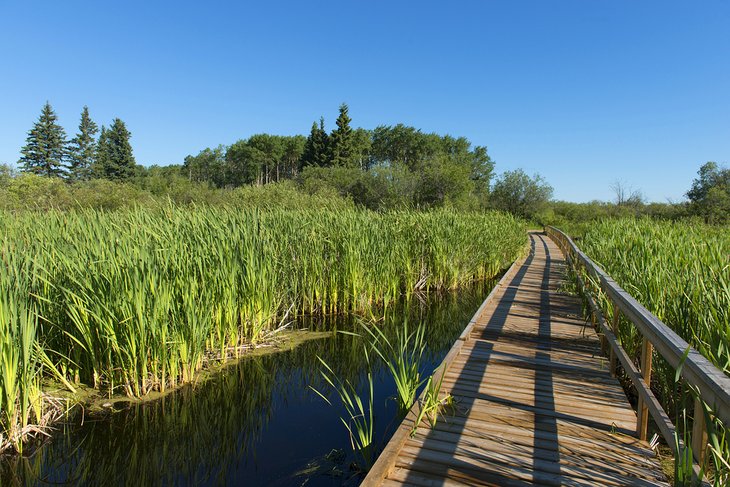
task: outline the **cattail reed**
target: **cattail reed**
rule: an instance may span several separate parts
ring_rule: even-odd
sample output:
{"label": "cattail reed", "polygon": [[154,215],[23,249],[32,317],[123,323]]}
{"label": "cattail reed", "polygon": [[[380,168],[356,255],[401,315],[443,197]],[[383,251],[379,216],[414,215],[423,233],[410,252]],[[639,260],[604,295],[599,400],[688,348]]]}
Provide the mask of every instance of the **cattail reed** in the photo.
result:
{"label": "cattail reed", "polygon": [[383,310],[418,291],[451,290],[476,280],[493,278],[525,250],[526,236],[523,222],[501,213],[459,213],[448,211],[379,213],[360,211],[269,210],[170,206],[159,209],[136,209],[112,212],[90,210],[12,213],[0,213],[0,361],[0,425],[6,439],[41,414],[40,388],[41,366],[71,387],[78,382],[104,391],[138,397],[192,380],[207,360],[222,360],[237,356],[245,345],[261,341],[287,315],[361,313]]}

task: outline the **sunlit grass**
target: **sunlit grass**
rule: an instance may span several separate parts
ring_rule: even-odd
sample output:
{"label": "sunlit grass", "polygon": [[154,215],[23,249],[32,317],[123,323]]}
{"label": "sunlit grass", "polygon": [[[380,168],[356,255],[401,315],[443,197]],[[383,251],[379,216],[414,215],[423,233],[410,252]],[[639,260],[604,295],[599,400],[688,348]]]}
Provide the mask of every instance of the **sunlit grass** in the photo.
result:
{"label": "sunlit grass", "polygon": [[[730,229],[687,222],[675,223],[654,221],[647,219],[606,220],[587,227],[579,245],[585,252],[625,289],[648,309],[725,373],[730,375]],[[725,485],[730,477],[730,446],[725,438],[727,430],[710,411],[692,411],[692,407],[686,405],[682,394],[677,394],[676,371],[655,353],[652,386],[666,411],[675,411],[683,440],[688,444],[689,436],[687,414],[706,415],[712,467],[705,470],[717,485]],[[622,345],[638,364],[640,352],[641,336],[634,326],[626,320],[621,319],[617,335]],[[691,481],[691,464],[686,449],[676,464],[676,478],[678,483]],[[603,299],[604,312],[610,313],[608,301]]]}
{"label": "sunlit grass", "polygon": [[287,315],[365,313],[391,308],[396,302],[419,291],[454,289],[471,282],[494,277],[524,250],[526,239],[523,223],[507,215],[496,213],[412,212],[376,213],[349,209],[340,212],[170,207],[159,209],[138,209],[115,212],[92,211],[0,214],[0,288],[2,292],[0,331],[3,372],[0,384],[2,428],[5,434],[39,414],[41,364],[71,386],[81,382],[109,394],[122,393],[135,398],[191,381],[207,360],[222,360],[239,355],[243,347],[261,341]]}
{"label": "sunlit grass", "polygon": [[411,432],[411,437],[415,436],[417,429],[425,417],[428,421],[432,429],[436,426],[439,414],[447,407],[453,407],[454,397],[448,392],[441,397],[441,392],[444,375],[443,370],[440,372],[438,382],[434,381],[434,376],[438,373],[438,369],[427,379],[419,405],[418,414]]}
{"label": "sunlit grass", "polygon": [[382,359],[395,383],[396,389],[396,399],[399,411],[404,414],[409,410],[415,401],[418,388],[426,381],[421,378],[420,370],[426,345],[424,335],[426,326],[421,322],[414,330],[409,330],[408,323],[405,319],[402,325],[397,329],[394,338],[390,339],[380,326],[363,323],[362,328],[369,337],[371,349]]}

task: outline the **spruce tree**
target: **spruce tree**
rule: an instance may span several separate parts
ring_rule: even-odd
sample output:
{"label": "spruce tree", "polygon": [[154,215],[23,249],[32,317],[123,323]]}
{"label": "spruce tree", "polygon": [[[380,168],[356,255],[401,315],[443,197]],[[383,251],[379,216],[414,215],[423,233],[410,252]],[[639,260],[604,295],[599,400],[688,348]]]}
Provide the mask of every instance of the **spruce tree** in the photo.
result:
{"label": "spruce tree", "polygon": [[103,168],[105,167],[107,159],[107,151],[108,133],[106,127],[102,124],[99,137],[96,146],[95,159],[91,169],[92,177],[99,178],[104,178],[104,173]]}
{"label": "spruce tree", "polygon": [[325,167],[330,165],[329,150],[329,138],[324,127],[324,119],[322,116],[318,125],[314,122],[309,136],[307,139],[301,159],[300,167],[313,166]]}
{"label": "spruce tree", "polygon": [[134,175],[136,165],[129,140],[131,136],[124,123],[121,119],[116,118],[108,130],[103,127],[98,141],[97,156],[94,172],[97,177],[113,180],[126,180],[130,178]]}
{"label": "spruce tree", "polygon": [[348,114],[348,106],[343,103],[339,109],[339,115],[336,122],[337,128],[333,130],[329,140],[330,154],[330,158],[332,166],[349,166],[353,164],[354,148],[353,134],[350,125],[351,119]]}
{"label": "spruce tree", "polygon": [[304,149],[302,155],[300,159],[299,167],[300,171],[303,167],[311,166],[315,165],[315,141],[317,137],[318,126],[316,122],[313,122],[311,130],[309,135],[305,143]]}
{"label": "spruce tree", "polygon": [[81,116],[81,120],[79,126],[79,133],[70,141],[68,151],[68,178],[71,180],[90,180],[92,167],[96,159],[97,145],[94,136],[98,131],[98,127],[91,119],[89,115],[88,107],[84,106]]}
{"label": "spruce tree", "polygon": [[66,157],[66,135],[64,129],[57,123],[57,116],[47,101],[38,120],[28,134],[25,145],[21,150],[22,156],[19,161],[23,171],[51,177],[63,175],[63,163]]}
{"label": "spruce tree", "polygon": [[330,151],[329,149],[331,141],[325,129],[325,124],[324,117],[321,117],[317,133],[317,138],[315,141],[315,152],[316,156],[315,160],[315,164],[321,167],[326,167],[331,166]]}

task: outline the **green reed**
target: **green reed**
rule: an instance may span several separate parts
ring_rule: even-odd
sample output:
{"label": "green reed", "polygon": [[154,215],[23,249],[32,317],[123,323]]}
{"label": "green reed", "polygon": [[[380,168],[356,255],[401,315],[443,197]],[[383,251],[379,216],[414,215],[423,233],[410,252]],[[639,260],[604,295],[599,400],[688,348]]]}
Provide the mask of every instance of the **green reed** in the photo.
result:
{"label": "green reed", "polygon": [[524,251],[526,239],[523,222],[501,213],[405,212],[381,213],[351,210],[343,212],[171,207],[104,212],[92,210],[17,214],[0,213],[0,291],[0,338],[3,342],[0,359],[9,369],[0,383],[2,430],[6,433],[40,410],[37,401],[41,362],[52,368],[53,375],[72,385],[82,383],[104,391],[136,397],[191,381],[207,361],[237,357],[245,345],[260,342],[287,315],[363,313],[386,308],[417,291],[453,289],[473,281],[492,278]]}
{"label": "green reed", "polygon": [[[358,457],[360,469],[367,471],[372,466],[375,455],[374,432],[375,423],[374,410],[374,388],[367,347],[363,347],[363,351],[368,363],[367,372],[367,394],[364,400],[360,396],[356,387],[349,380],[340,378],[325,360],[318,356],[321,367],[320,371],[323,379],[336,393],[345,409],[348,417],[339,417],[349,434],[352,451]],[[312,390],[331,406],[330,400],[320,391],[312,386]]]}
{"label": "green reed", "polygon": [[29,425],[42,423],[43,406],[40,385],[40,364],[37,338],[38,320],[35,304],[26,300],[22,290],[28,287],[28,281],[33,262],[22,262],[17,256],[5,251],[8,243],[0,242],[0,452],[9,447],[22,451],[22,439]]}
{"label": "green reed", "polygon": [[434,382],[434,377],[437,373],[438,369],[427,379],[421,399],[419,401],[418,415],[414,423],[410,436],[415,437],[417,430],[424,418],[427,418],[432,430],[436,426],[439,414],[448,406],[453,406],[453,396],[448,392],[442,397],[440,397],[444,375],[443,371],[439,375],[438,382]]}
{"label": "green reed", "polygon": [[400,413],[404,416],[416,400],[417,389],[426,381],[421,376],[420,370],[426,345],[424,336],[425,332],[425,325],[422,321],[414,330],[409,331],[407,320],[404,320],[402,326],[398,327],[395,338],[391,340],[382,328],[374,324],[369,325],[363,322],[362,327],[369,336],[370,347],[382,360],[394,380],[396,388],[396,399]]}
{"label": "green reed", "polygon": [[[579,244],[583,250],[625,289],[648,309],[724,372],[730,375],[730,229],[689,222],[658,222],[647,219],[624,219],[603,221],[589,226]],[[690,412],[681,406],[682,398],[676,393],[675,370],[655,353],[652,386],[667,412],[680,408],[685,416]],[[722,485],[727,479],[730,448],[725,440],[725,427],[713,419],[707,423],[711,442],[710,450],[716,485]],[[637,330],[627,321],[622,319],[619,324],[618,337],[625,349],[638,363],[641,339]],[[607,302],[603,300],[605,311],[609,311]],[[693,411],[696,416],[704,411]]]}
{"label": "green reed", "polygon": [[[593,225],[586,233],[580,244],[581,248],[624,288],[650,311],[686,340],[719,368],[730,374],[730,229],[687,223],[656,222],[645,220],[612,220]],[[620,338],[630,348],[638,347],[638,338],[625,327]],[[666,371],[664,390],[671,390],[673,383],[673,371]]]}

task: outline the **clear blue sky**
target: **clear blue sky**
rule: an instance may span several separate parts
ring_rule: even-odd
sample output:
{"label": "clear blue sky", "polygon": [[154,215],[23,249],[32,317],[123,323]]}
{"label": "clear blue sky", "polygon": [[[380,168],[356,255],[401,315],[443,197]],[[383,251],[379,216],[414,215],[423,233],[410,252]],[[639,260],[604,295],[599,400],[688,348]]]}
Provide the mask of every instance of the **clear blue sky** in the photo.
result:
{"label": "clear blue sky", "polygon": [[13,163],[46,99],[52,103],[69,135],[75,133],[82,105],[88,105],[93,119],[102,125],[119,116],[128,124],[137,161],[143,165],[176,163],[206,147],[230,143],[255,133],[304,134],[322,114],[331,129],[340,102],[348,102],[354,125],[367,128],[400,122],[429,131],[467,136],[473,143],[487,146],[499,172],[517,168],[542,175],[554,186],[556,199],[579,201],[613,198],[609,185],[617,180],[642,191],[652,201],[681,200],[701,164],[711,159],[726,165],[730,162],[730,2],[723,0],[691,1],[504,1],[438,2],[416,1],[260,2],[158,2],[0,1],[0,162]]}

